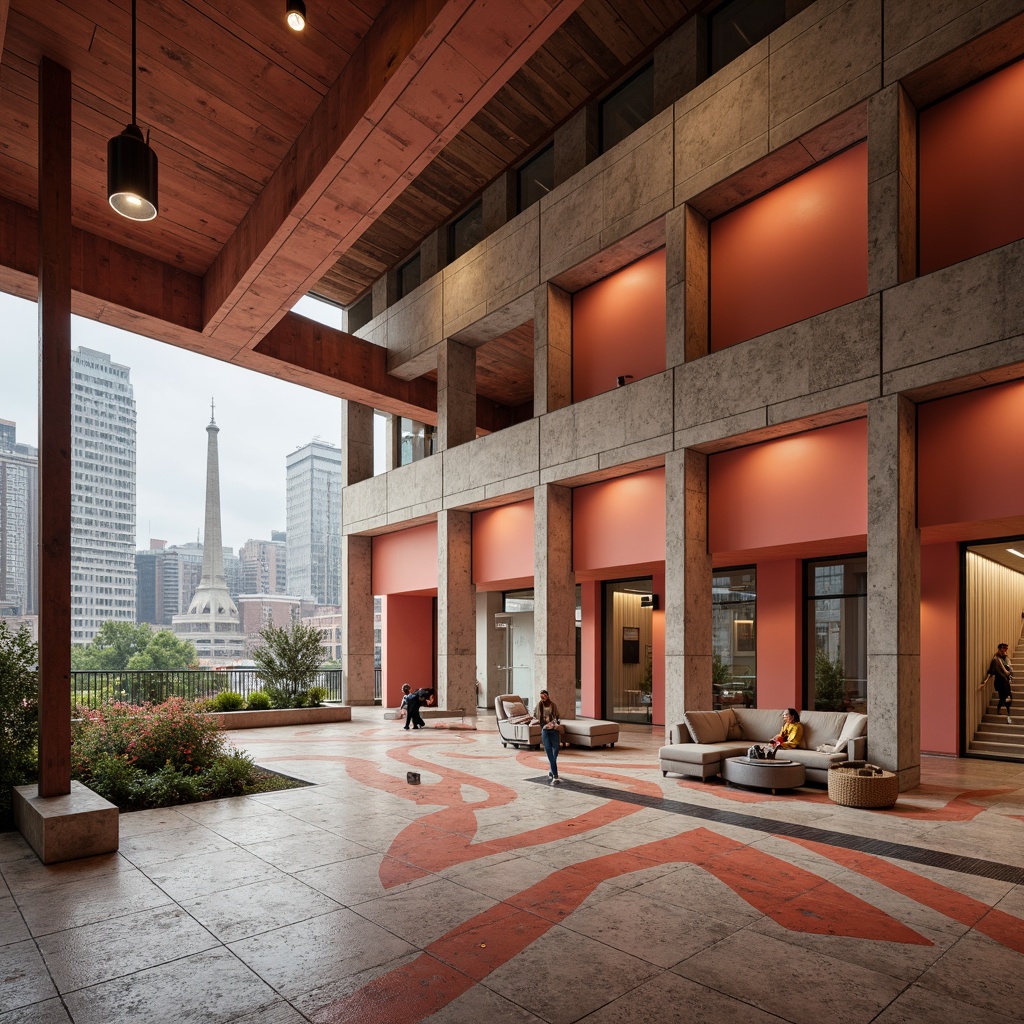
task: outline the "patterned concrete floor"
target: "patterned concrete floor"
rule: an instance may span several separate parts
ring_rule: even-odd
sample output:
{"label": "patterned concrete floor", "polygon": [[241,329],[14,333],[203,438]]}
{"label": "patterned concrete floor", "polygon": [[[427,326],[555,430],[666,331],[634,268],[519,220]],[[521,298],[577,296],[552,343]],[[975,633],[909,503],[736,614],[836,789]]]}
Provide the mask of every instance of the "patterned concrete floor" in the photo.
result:
{"label": "patterned concrete floor", "polygon": [[[886,812],[838,807],[816,786],[778,795],[662,777],[655,764],[660,731],[628,727],[615,750],[570,749],[559,757],[563,785],[550,787],[543,754],[502,748],[490,719],[474,731],[433,728],[409,734],[374,709],[356,709],[352,723],[234,733],[234,738],[263,764],[318,785],[288,792],[122,815],[120,853],[44,868],[17,834],[0,835],[0,1024],[184,1022],[531,1022],[610,1024],[675,1021],[762,1022],[1007,1022],[1024,1020],[1024,764],[925,758],[922,786]],[[421,773],[421,786],[407,784],[407,771]]]}

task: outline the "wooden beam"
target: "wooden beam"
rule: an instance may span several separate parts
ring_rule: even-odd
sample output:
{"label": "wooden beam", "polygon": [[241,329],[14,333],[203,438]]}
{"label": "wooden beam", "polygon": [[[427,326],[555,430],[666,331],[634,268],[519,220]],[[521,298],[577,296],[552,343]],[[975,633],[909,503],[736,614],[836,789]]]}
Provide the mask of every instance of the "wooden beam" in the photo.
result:
{"label": "wooden beam", "polygon": [[[7,24],[9,15],[10,0],[0,0],[0,58],[3,55]],[[2,78],[0,78],[0,94],[2,94]]]}
{"label": "wooden beam", "polygon": [[71,395],[71,78],[68,70],[44,56],[39,66],[39,131],[38,300],[40,364],[39,389],[40,435],[39,466],[39,749],[39,796],[48,798],[71,792],[70,755],[71,740],[70,655],[71,621],[71,488],[72,484]]}
{"label": "wooden beam", "polygon": [[204,282],[204,332],[236,349],[255,348],[274,325],[357,239],[579,5],[577,0],[390,0],[273,176],[206,275]]}

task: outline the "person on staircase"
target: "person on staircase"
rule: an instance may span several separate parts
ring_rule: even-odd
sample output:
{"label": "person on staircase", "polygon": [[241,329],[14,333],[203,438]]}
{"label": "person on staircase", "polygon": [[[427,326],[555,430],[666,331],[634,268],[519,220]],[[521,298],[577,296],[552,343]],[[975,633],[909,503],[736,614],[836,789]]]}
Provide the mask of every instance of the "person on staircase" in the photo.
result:
{"label": "person on staircase", "polygon": [[1005,704],[1007,724],[1011,724],[1012,692],[1011,688],[1013,676],[1013,671],[1009,660],[1007,643],[1000,643],[990,663],[988,673],[993,676],[997,697],[997,714]]}

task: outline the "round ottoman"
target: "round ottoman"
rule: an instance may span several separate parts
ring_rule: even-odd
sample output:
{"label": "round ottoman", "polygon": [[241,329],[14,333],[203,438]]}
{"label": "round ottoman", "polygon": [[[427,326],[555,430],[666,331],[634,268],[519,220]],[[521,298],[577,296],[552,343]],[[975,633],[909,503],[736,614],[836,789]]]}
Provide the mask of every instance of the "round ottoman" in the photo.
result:
{"label": "round ottoman", "polygon": [[841,805],[862,808],[886,808],[894,805],[898,797],[898,779],[894,773],[886,771],[872,772],[868,774],[860,774],[865,768],[836,765],[828,769],[828,797],[834,802]]}
{"label": "round ottoman", "polygon": [[770,789],[773,794],[780,789],[792,789],[802,786],[805,781],[805,767],[798,762],[786,760],[751,760],[746,757],[731,757],[723,761],[721,771],[722,778],[728,783],[750,787]]}

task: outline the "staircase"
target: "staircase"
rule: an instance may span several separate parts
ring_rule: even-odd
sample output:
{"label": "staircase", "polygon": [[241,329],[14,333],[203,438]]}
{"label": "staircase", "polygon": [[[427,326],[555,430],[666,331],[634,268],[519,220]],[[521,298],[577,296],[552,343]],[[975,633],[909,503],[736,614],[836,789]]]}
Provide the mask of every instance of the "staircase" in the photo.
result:
{"label": "staircase", "polygon": [[1024,761],[1024,635],[1018,641],[1011,658],[1014,676],[1011,689],[1013,697],[1012,714],[1012,725],[1007,725],[1005,708],[996,713],[997,699],[993,686],[990,702],[974,737],[969,745],[968,752],[1011,760]]}

